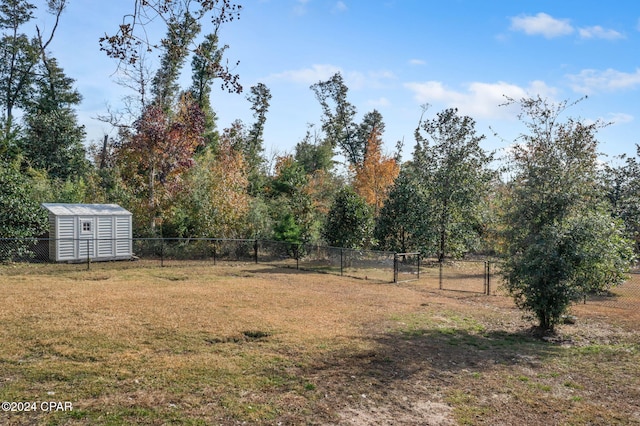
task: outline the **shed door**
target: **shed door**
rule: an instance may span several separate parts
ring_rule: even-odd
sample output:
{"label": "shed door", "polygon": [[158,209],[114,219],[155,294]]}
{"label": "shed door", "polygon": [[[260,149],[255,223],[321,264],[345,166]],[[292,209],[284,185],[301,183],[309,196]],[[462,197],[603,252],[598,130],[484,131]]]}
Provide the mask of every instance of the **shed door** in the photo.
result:
{"label": "shed door", "polygon": [[86,218],[80,217],[78,225],[78,253],[80,259],[91,258],[95,257],[95,223],[94,218]]}

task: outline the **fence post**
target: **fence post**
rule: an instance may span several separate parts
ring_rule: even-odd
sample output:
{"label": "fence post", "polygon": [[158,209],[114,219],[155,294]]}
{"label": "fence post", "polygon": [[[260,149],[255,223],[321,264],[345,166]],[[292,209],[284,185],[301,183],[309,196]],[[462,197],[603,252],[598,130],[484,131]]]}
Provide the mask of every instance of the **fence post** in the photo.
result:
{"label": "fence post", "polygon": [[91,240],[87,239],[87,248],[86,246],[87,254],[87,270],[91,269],[90,268],[90,241]]}
{"label": "fence post", "polygon": [[490,284],[491,270],[490,266],[491,262],[489,261],[487,261],[487,283],[486,285],[487,295],[490,295]]}
{"label": "fence post", "polygon": [[393,283],[397,283],[398,281],[398,254],[396,253],[394,254],[393,269],[393,274],[394,272],[393,279]]}
{"label": "fence post", "polygon": [[344,249],[341,248],[340,251],[340,275],[343,276],[343,272],[344,256]]}
{"label": "fence post", "polygon": [[484,261],[483,264],[484,269],[483,274],[483,280],[484,294],[488,294],[488,288],[487,284],[488,276],[488,261]]}
{"label": "fence post", "polygon": [[214,267],[216,264],[216,254],[217,240],[214,240],[213,243],[213,261]]}
{"label": "fence post", "polygon": [[443,288],[443,259],[439,259],[439,289],[442,290]]}
{"label": "fence post", "polygon": [[258,239],[254,240],[254,253],[255,263],[258,264]]}
{"label": "fence post", "polygon": [[417,276],[418,280],[420,279],[420,275],[421,261],[421,255],[422,254],[418,253],[418,261]]}
{"label": "fence post", "polygon": [[164,267],[164,238],[160,238],[161,244],[161,267]]}

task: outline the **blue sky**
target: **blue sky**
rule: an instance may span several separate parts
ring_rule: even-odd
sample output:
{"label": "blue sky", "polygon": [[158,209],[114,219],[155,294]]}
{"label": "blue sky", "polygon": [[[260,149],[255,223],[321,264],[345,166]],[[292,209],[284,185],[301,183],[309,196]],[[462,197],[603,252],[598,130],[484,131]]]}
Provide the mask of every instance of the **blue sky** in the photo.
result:
{"label": "blue sky", "polygon": [[[506,95],[516,98],[539,95],[554,101],[586,99],[567,111],[568,116],[588,120],[600,119],[613,123],[598,133],[601,151],[611,156],[624,153],[635,154],[635,144],[640,141],[640,2],[613,3],[598,1],[498,0],[488,1],[466,0],[433,1],[429,0],[237,0],[244,6],[240,20],[223,26],[220,42],[228,44],[227,59],[241,62],[235,70],[239,74],[246,93],[232,96],[215,89],[212,98],[221,130],[237,118],[252,123],[251,107],[245,96],[251,86],[261,81],[269,87],[273,96],[265,130],[266,155],[289,153],[305,134],[308,124],[319,126],[322,112],[309,86],[340,71],[349,89],[349,100],[358,110],[358,122],[365,113],[377,108],[386,123],[385,146],[390,153],[398,140],[404,139],[404,157],[408,158],[413,146],[413,133],[421,114],[420,105],[428,103],[427,119],[447,107],[455,107],[476,120],[478,133],[486,135],[484,148],[503,152],[524,129],[516,117],[517,110],[500,106]],[[111,129],[94,119],[105,112],[108,104],[113,111],[123,107],[122,97],[133,94],[115,83],[116,63],[99,51],[98,36],[113,30],[131,8],[132,0],[101,2],[93,0],[71,0],[51,49],[85,98],[77,113],[87,128],[89,141],[99,141]]]}

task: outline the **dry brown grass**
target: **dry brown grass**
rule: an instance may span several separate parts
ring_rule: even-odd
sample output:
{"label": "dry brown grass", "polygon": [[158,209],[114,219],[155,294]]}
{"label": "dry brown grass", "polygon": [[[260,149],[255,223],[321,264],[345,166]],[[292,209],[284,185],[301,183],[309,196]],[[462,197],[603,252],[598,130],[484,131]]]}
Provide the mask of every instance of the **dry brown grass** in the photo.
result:
{"label": "dry brown grass", "polygon": [[543,341],[527,333],[529,325],[506,297],[434,290],[430,278],[397,285],[279,269],[261,265],[234,265],[75,270],[47,265],[28,269],[0,266],[0,338],[0,401],[71,401],[73,412],[0,413],[0,424],[328,424],[640,424],[640,380],[636,372],[639,356],[638,319],[625,310],[579,304],[574,309],[579,323],[560,327],[558,336]]}

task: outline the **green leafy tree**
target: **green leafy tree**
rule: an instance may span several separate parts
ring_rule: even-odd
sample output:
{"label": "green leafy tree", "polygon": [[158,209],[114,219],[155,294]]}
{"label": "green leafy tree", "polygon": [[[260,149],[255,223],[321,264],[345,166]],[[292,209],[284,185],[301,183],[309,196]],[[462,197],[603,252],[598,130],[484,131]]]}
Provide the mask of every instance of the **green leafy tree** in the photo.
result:
{"label": "green leafy tree", "polygon": [[33,19],[36,7],[30,2],[23,0],[1,0],[0,5],[0,109],[3,113],[0,119],[1,130],[0,137],[0,156],[15,158],[18,154],[17,145],[19,130],[15,121],[16,110],[24,108],[25,104],[31,99],[32,83],[36,75],[35,68],[39,61],[40,55],[44,53],[53,39],[61,15],[66,5],[66,0],[52,0],[48,2],[48,12],[54,15],[54,24],[49,35],[46,39],[36,25],[37,35],[29,35],[23,32],[23,26]]}
{"label": "green leafy tree", "polygon": [[624,154],[620,159],[625,163],[615,166],[606,166],[604,170],[603,185],[607,200],[610,202],[611,208],[615,217],[623,221],[628,236],[635,241],[635,252],[640,254],[640,145],[636,146],[637,153],[635,157],[628,157]]}
{"label": "green leafy tree", "polygon": [[322,108],[322,129],[324,136],[322,143],[316,143],[311,145],[325,150],[330,147],[332,151],[339,149],[339,153],[343,155],[346,160],[348,167],[354,169],[360,167],[365,160],[367,153],[368,145],[374,134],[383,135],[385,126],[380,111],[374,110],[365,114],[361,123],[357,124],[354,120],[357,113],[356,107],[347,100],[348,89],[340,73],[336,73],[328,80],[319,82],[311,86],[314,93]]}
{"label": "green leafy tree", "polygon": [[287,243],[285,246],[286,254],[290,257],[298,259],[302,253],[301,246],[305,239],[303,235],[303,231],[296,221],[296,219],[292,213],[286,213],[280,217],[278,221],[274,223],[273,233],[273,237],[275,241]]}
{"label": "green leafy tree", "polygon": [[286,155],[277,158],[275,168],[275,175],[270,179],[265,188],[265,194],[270,204],[274,223],[286,225],[289,221],[286,216],[290,215],[294,220],[296,227],[300,229],[300,240],[305,243],[311,241],[314,237],[317,219],[314,209],[312,196],[309,191],[310,177],[305,171],[301,164],[295,161],[294,156]]}
{"label": "green leafy tree", "polygon": [[476,133],[474,120],[467,116],[459,116],[457,109],[447,109],[437,114],[436,118],[422,122],[416,130],[416,145],[410,166],[428,198],[431,226],[437,234],[437,246],[432,249],[442,261],[446,255],[457,256],[478,247],[482,220],[483,203],[490,188],[490,183],[496,173],[488,168],[493,156],[485,152],[479,144],[485,137]]}
{"label": "green leafy tree", "polygon": [[45,170],[41,169],[26,168],[22,167],[22,172],[25,177],[25,181],[30,187],[29,195],[32,202],[39,204],[44,203],[79,203],[90,202],[88,198],[88,186],[84,177],[68,178],[67,180],[55,179],[51,179]]}
{"label": "green leafy tree", "polygon": [[385,131],[385,124],[382,115],[378,110],[375,109],[365,114],[360,124],[356,126],[354,138],[358,141],[356,142],[358,153],[357,163],[351,165],[353,167],[357,167],[363,163],[367,154],[368,146],[372,136],[376,135],[381,138]]}
{"label": "green leafy tree", "polygon": [[302,243],[302,232],[301,228],[297,224],[293,215],[289,213],[287,213],[275,224],[274,229],[274,238],[276,241],[280,241],[292,243]]}
{"label": "green leafy tree", "polygon": [[21,173],[17,164],[10,164],[0,160],[0,238],[21,239],[17,240],[5,241],[0,244],[0,261],[10,260],[17,256],[24,256],[30,253],[29,248],[35,241],[30,242],[26,239],[40,236],[47,230],[48,224],[47,215],[33,196],[29,179],[25,174]]}
{"label": "green leafy tree", "polygon": [[295,147],[295,160],[303,167],[307,174],[312,174],[318,171],[328,172],[334,167],[333,156],[333,149],[330,143],[326,141],[319,140],[317,134],[312,134],[310,128],[308,128],[305,136],[302,141],[298,142]]}
{"label": "green leafy tree", "polygon": [[509,184],[510,195],[506,208],[506,255],[502,269],[508,290],[519,307],[532,313],[538,321],[541,330],[552,331],[572,302],[591,292],[601,291],[623,282],[633,255],[630,243],[625,237],[620,223],[612,218],[604,203],[598,183],[597,148],[596,131],[601,127],[601,123],[586,124],[570,118],[563,122],[560,115],[568,108],[567,101],[554,105],[538,97],[519,100],[522,111],[520,118],[529,130],[512,149],[512,180]]}
{"label": "green leafy tree", "polygon": [[298,192],[302,191],[302,189],[308,182],[308,176],[302,165],[296,161],[294,157],[289,155],[282,156],[277,159],[276,170],[275,176],[272,179],[268,190],[274,197],[282,194],[291,196]]}
{"label": "green leafy tree", "polygon": [[429,219],[428,198],[423,189],[408,168],[403,168],[394,182],[389,191],[387,200],[381,209],[376,221],[374,235],[378,243],[379,248],[403,253],[416,251],[426,253],[433,248],[434,240],[434,234],[431,229]]}
{"label": "green leafy tree", "polygon": [[262,160],[261,155],[264,150],[263,144],[264,142],[264,129],[267,117],[267,113],[270,105],[269,102],[272,97],[271,93],[268,87],[261,82],[250,88],[250,92],[247,96],[247,100],[251,101],[251,108],[254,113],[255,122],[249,131],[246,157],[252,162],[260,164]]}
{"label": "green leafy tree", "polygon": [[50,178],[59,179],[65,181],[71,178],[81,177],[87,172],[89,164],[86,159],[86,153],[82,143],[85,136],[84,126],[78,125],[76,115],[72,107],[80,104],[82,97],[73,87],[74,80],[66,76],[54,58],[48,58],[43,51],[41,65],[41,76],[35,80],[31,99],[26,102],[24,122],[25,126],[21,146],[25,161],[32,167],[46,170]]}
{"label": "green leafy tree", "polygon": [[7,155],[12,148],[14,138],[14,109],[21,106],[24,101],[28,96],[32,75],[32,70],[38,58],[38,53],[26,34],[21,33],[21,27],[33,18],[34,4],[21,0],[5,0],[0,3],[0,28],[2,32],[0,40],[0,107],[2,111],[2,133],[0,137],[0,155]]}
{"label": "green leafy tree", "polygon": [[374,225],[373,211],[363,198],[358,195],[353,189],[346,187],[339,191],[333,204],[327,216],[326,222],[323,231],[323,237],[330,246],[357,249],[364,249],[374,247],[374,241],[373,237]]}
{"label": "green leafy tree", "polygon": [[27,176],[19,171],[18,165],[0,162],[0,212],[0,238],[20,238],[40,236],[48,227],[47,216],[32,195],[31,190],[32,184]]}
{"label": "green leafy tree", "polygon": [[269,240],[273,238],[274,230],[274,225],[268,199],[261,195],[260,196],[249,198],[249,206],[246,217],[244,232],[243,236],[246,238],[251,238]]}
{"label": "green leafy tree", "polygon": [[364,146],[362,138],[356,138],[357,126],[353,121],[357,112],[356,107],[347,101],[348,89],[340,73],[336,73],[329,80],[319,82],[311,86],[322,108],[323,113],[322,126],[328,144],[332,146],[332,149],[339,147],[350,165],[355,165],[362,161],[364,153]]}
{"label": "green leafy tree", "polygon": [[190,90],[194,99],[198,104],[205,115],[205,146],[215,147],[217,141],[216,124],[217,116],[211,105],[211,86],[217,78],[223,82],[222,89],[227,88],[228,91],[238,93],[242,91],[242,87],[239,83],[237,75],[232,75],[229,71],[223,64],[223,57],[225,52],[229,46],[225,45],[219,48],[217,33],[211,33],[206,35],[195,51],[192,60],[192,84]]}
{"label": "green leafy tree", "polygon": [[311,135],[311,126],[307,131],[305,138],[296,145],[294,157],[295,162],[301,167],[301,172],[306,175],[305,184],[301,187],[303,196],[310,209],[308,222],[311,227],[310,237],[312,241],[319,241],[321,237],[320,233],[326,217],[338,191],[344,186],[343,178],[332,173],[333,165],[333,150],[326,140],[320,140],[316,134]]}
{"label": "green leafy tree", "polygon": [[182,189],[176,196],[176,201],[170,210],[163,225],[163,236],[191,237],[240,238],[245,237],[246,217],[249,211],[250,198],[246,191],[248,183],[246,168],[242,154],[231,147],[230,141],[223,136],[220,145],[215,153],[209,148],[198,155],[196,164],[184,174]]}
{"label": "green leafy tree", "polygon": [[247,97],[251,104],[255,121],[249,130],[246,141],[244,152],[244,156],[246,160],[249,173],[249,182],[250,180],[249,192],[253,195],[257,194],[264,184],[264,180],[265,174],[263,169],[264,161],[263,155],[264,149],[264,129],[267,117],[267,113],[270,105],[269,102],[272,96],[268,87],[261,82],[250,88],[250,92]]}
{"label": "green leafy tree", "polygon": [[188,10],[181,14],[172,16],[167,23],[167,35],[162,44],[163,53],[159,67],[152,81],[152,93],[154,98],[154,102],[161,106],[165,113],[170,111],[177,98],[180,88],[178,81],[182,67],[183,67],[190,52],[190,45],[201,30],[201,24]]}

